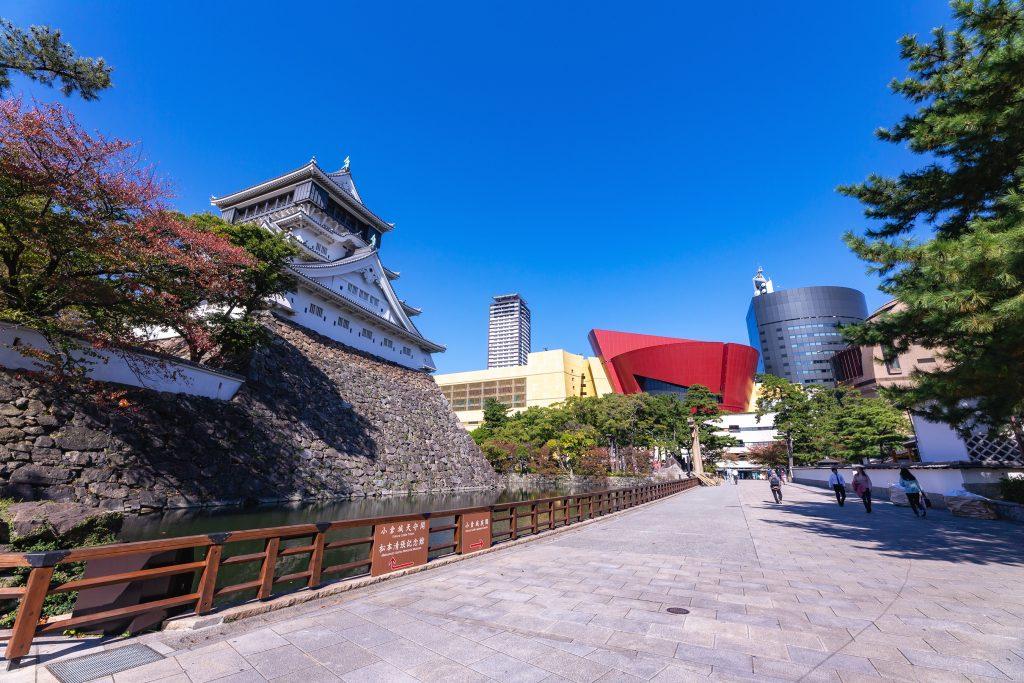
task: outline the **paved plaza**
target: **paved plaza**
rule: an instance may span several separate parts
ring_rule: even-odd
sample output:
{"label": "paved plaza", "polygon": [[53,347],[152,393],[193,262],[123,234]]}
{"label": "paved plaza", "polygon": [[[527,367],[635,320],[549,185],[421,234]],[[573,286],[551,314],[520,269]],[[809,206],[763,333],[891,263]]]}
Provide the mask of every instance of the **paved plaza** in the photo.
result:
{"label": "paved plaza", "polygon": [[[765,481],[693,490],[636,510],[540,540],[326,599],[202,631],[157,633],[138,638],[166,655],[166,659],[104,679],[109,683],[244,681],[514,681],[600,681],[779,680],[1024,681],[1024,526],[1001,522],[966,520],[935,510],[925,519],[915,519],[909,509],[878,502],[870,516],[852,496],[842,509],[826,491],[788,484],[783,505],[773,504]],[[38,666],[5,673],[5,680],[53,680]]]}

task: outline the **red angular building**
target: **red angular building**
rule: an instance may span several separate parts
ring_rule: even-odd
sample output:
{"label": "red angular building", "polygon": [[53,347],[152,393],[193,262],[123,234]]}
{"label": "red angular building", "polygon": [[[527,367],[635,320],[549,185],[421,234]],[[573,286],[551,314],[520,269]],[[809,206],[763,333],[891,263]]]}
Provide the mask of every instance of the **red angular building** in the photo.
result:
{"label": "red angular building", "polygon": [[600,358],[611,387],[616,393],[629,394],[644,392],[654,394],[673,394],[683,397],[690,386],[703,385],[719,397],[722,410],[729,412],[747,412],[752,395],[759,354],[755,348],[743,344],[700,341],[604,330],[590,330],[589,339],[595,354]]}

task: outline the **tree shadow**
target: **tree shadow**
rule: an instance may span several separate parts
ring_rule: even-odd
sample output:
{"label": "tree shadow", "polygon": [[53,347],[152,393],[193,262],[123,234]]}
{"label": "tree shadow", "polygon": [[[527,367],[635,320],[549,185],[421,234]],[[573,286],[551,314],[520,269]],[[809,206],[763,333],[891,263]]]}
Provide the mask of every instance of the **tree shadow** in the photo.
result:
{"label": "tree shadow", "polygon": [[916,518],[909,507],[896,506],[886,501],[875,500],[872,514],[866,514],[860,499],[853,495],[848,496],[845,507],[839,507],[829,491],[804,490],[818,495],[821,500],[786,500],[777,507],[767,495],[764,507],[780,510],[784,516],[780,519],[764,518],[765,523],[788,529],[802,530],[815,535],[838,539],[894,557],[907,559],[979,564],[1024,565],[1024,526],[1003,520],[980,520],[958,517],[945,510],[930,509],[926,518]]}

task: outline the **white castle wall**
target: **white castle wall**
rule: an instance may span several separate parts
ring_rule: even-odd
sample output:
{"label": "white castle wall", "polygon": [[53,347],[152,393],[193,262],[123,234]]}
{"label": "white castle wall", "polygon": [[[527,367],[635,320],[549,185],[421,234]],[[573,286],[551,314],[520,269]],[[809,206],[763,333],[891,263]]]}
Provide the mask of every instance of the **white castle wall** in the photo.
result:
{"label": "white castle wall", "polygon": [[[88,362],[87,376],[94,380],[150,389],[156,391],[228,400],[232,398],[244,382],[243,378],[185,362],[144,353],[103,350],[86,351],[87,345],[82,341],[83,351],[73,355]],[[42,335],[31,329],[0,322],[0,366],[16,370],[37,371],[41,369],[39,362],[18,352],[17,346],[22,345],[49,352],[52,348]]]}

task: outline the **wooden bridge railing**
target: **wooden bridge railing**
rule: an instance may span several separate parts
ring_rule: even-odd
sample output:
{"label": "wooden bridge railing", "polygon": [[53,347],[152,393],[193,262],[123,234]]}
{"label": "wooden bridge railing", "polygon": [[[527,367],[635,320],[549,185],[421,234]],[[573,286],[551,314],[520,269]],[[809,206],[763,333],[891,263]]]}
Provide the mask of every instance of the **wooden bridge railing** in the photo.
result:
{"label": "wooden bridge railing", "polygon": [[[419,527],[428,540],[420,561],[386,565],[378,573],[397,570],[456,553],[464,553],[597,517],[662,498],[700,485],[696,478],[623,489],[613,489],[548,498],[393,516],[333,521],[226,532],[44,552],[0,553],[0,570],[28,568],[28,577],[24,587],[0,587],[0,600],[19,600],[14,626],[8,636],[4,656],[10,661],[26,656],[36,635],[75,629],[159,610],[188,607],[197,615],[212,611],[215,600],[251,591],[250,599],[267,600],[275,595],[275,586],[317,588],[330,576],[341,580],[359,577],[376,570],[374,546],[390,530]],[[185,594],[76,616],[41,619],[44,600],[48,595],[191,574],[193,588]],[[192,549],[192,560],[150,568],[52,583],[55,568],[60,565]],[[475,532],[484,539],[472,544],[463,543],[463,536]],[[481,525],[479,529],[469,530],[466,521]],[[205,549],[202,559],[195,558]]]}

